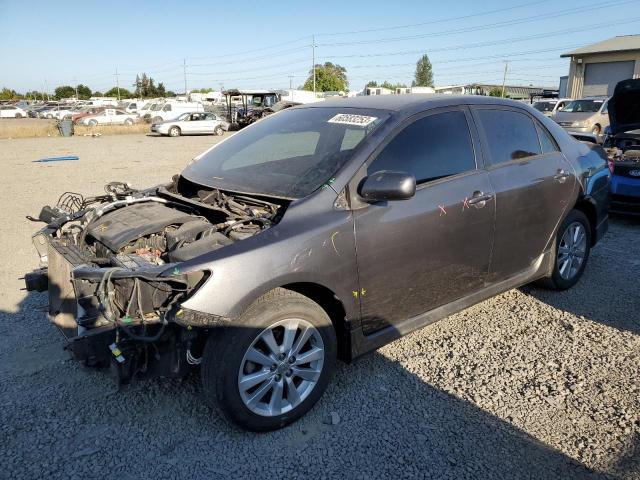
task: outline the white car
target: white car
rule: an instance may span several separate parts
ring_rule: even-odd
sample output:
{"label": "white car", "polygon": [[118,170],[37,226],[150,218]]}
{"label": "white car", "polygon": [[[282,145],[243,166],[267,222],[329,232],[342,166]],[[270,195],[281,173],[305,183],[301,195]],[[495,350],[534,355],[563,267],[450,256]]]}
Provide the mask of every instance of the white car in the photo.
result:
{"label": "white car", "polygon": [[179,115],[184,113],[205,112],[202,103],[194,102],[181,102],[167,101],[169,102],[157,103],[152,105],[149,112],[145,116],[145,118],[152,123],[157,123],[174,119]]}
{"label": "white car", "polygon": [[539,111],[546,116],[550,117],[556,113],[559,110],[568,104],[572,99],[568,98],[562,98],[560,99],[542,99],[535,101],[532,105],[533,108]]}
{"label": "white car", "polygon": [[132,125],[138,121],[138,116],[135,114],[130,114],[122,110],[110,109],[105,109],[104,111],[98,114],[82,118],[80,122],[83,125],[93,126],[98,125]]}
{"label": "white car", "polygon": [[212,113],[204,112],[188,112],[180,115],[175,119],[159,123],[155,123],[151,125],[151,132],[176,137],[181,135],[198,134],[205,134],[222,135],[228,129],[229,124],[219,117]]}
{"label": "white car", "polygon": [[60,106],[51,111],[52,117],[59,120],[66,119],[71,119],[72,115],[77,112],[77,108],[70,106]]}
{"label": "white car", "polygon": [[0,118],[27,118],[28,114],[26,111],[19,107],[12,105],[0,105]]}

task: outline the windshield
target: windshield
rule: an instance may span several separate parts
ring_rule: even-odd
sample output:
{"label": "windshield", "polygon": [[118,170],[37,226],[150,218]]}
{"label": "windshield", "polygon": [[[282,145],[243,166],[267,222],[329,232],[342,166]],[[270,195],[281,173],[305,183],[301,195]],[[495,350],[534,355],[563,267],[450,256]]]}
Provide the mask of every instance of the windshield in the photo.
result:
{"label": "windshield", "polygon": [[560,111],[564,112],[577,113],[582,113],[587,112],[591,113],[598,112],[600,108],[603,104],[605,100],[573,100],[563,107]]}
{"label": "windshield", "polygon": [[285,110],[266,118],[235,134],[195,159],[182,173],[185,178],[199,184],[231,191],[289,198],[299,198],[309,195],[330,180],[349,160],[355,148],[374,130],[388,118],[389,112],[382,110],[323,107]]}
{"label": "windshield", "polygon": [[533,107],[537,110],[543,112],[548,112],[552,111],[556,103],[552,102],[544,101],[534,102]]}

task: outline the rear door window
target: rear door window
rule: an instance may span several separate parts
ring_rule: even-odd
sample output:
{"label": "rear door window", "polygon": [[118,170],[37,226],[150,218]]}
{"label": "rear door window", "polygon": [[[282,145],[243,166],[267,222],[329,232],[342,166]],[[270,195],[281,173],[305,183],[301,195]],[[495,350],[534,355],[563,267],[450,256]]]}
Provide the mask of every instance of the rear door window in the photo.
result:
{"label": "rear door window", "polygon": [[406,172],[414,175],[418,184],[476,169],[476,164],[473,146],[465,113],[461,111],[451,111],[427,116],[417,120],[406,127],[392,139],[390,143],[383,149],[368,168],[369,173],[384,170]]}
{"label": "rear door window", "polygon": [[532,119],[526,114],[510,110],[476,109],[477,114],[481,122],[491,158],[491,163],[495,165],[525,158],[541,154],[541,149],[536,128]]}

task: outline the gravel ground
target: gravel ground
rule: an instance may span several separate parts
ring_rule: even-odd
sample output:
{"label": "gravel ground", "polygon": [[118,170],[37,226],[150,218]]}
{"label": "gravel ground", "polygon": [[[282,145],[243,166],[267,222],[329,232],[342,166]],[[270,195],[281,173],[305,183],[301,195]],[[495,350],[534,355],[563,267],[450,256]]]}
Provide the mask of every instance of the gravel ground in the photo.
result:
{"label": "gravel ground", "polygon": [[[140,382],[120,391],[107,373],[83,369],[66,356],[59,333],[45,321],[46,295],[21,292],[18,276],[37,265],[28,237],[37,226],[23,219],[63,191],[97,192],[107,180],[124,180],[141,187],[170,179],[191,157],[217,140],[213,137],[164,138],[132,135],[96,138],[51,138],[0,141],[0,165],[2,169],[2,240],[0,286],[0,461],[2,478],[224,478],[277,477],[294,478],[540,478],[640,478],[640,236],[640,222],[614,218],[606,239],[593,252],[583,280],[569,292],[558,293],[527,287],[505,293],[397,341],[350,365],[339,365],[333,382],[318,405],[302,420],[283,430],[266,434],[245,433],[229,425],[202,403],[197,376],[183,381],[160,380]],[[30,163],[43,156],[78,154],[81,161],[50,164]]]}

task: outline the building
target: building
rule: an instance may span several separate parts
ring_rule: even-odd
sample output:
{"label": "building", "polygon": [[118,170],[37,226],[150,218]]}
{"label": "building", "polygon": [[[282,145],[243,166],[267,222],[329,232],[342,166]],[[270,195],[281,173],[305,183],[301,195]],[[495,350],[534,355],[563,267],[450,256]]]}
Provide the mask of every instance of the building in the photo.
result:
{"label": "building", "polygon": [[[502,85],[492,84],[482,84],[475,83],[471,84],[457,85],[439,87],[435,87],[435,93],[441,94],[462,95],[488,95],[491,90],[497,89],[502,90]],[[546,88],[535,86],[519,86],[505,85],[505,96],[512,99],[529,101],[532,95],[537,95],[542,93]]]}
{"label": "building", "polygon": [[398,94],[431,94],[435,93],[435,89],[433,87],[417,86],[411,87],[397,87],[395,93]]}
{"label": "building", "polygon": [[599,96],[612,95],[616,84],[620,81],[631,78],[640,78],[640,35],[629,35],[612,38],[560,55],[571,60],[568,77],[567,92],[568,97],[577,98],[587,96]]}
{"label": "building", "polygon": [[392,94],[395,93],[391,90],[386,88],[380,87],[366,87],[365,91],[367,96],[368,95],[385,95]]}

